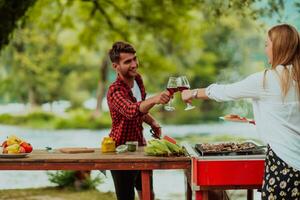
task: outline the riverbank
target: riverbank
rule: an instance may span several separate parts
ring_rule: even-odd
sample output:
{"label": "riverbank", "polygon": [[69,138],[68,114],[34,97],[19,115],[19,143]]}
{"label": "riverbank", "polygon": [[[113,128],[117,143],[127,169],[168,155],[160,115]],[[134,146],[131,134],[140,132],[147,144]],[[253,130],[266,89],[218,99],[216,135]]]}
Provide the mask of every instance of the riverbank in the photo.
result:
{"label": "riverbank", "polygon": [[53,187],[44,187],[46,188],[42,188],[20,189],[16,189],[0,190],[0,200],[15,200],[19,199],[28,200],[94,200],[98,199],[105,200],[112,200],[116,199],[115,194],[112,192],[101,192],[97,190],[93,190],[77,191],[73,190],[61,189]]}
{"label": "riverbank", "polygon": [[[7,125],[18,126],[27,128],[42,129],[60,130],[65,129],[83,129],[98,130],[106,128],[110,128],[112,124],[110,114],[108,111],[101,112],[101,114],[96,112],[94,110],[82,108],[76,108],[78,109],[65,110],[64,112],[58,113],[53,112],[49,111],[45,111],[41,109],[37,109],[33,111],[28,111],[24,113],[0,113],[0,124]],[[214,123],[218,122],[217,113],[212,114],[208,113],[203,117],[196,109],[189,112],[184,111],[183,109],[176,112],[164,112],[159,111],[159,107],[155,107],[153,112],[156,119],[161,124],[173,124],[178,125],[204,123]]]}
{"label": "riverbank", "polygon": [[4,114],[0,115],[0,124],[11,125],[25,127],[29,128],[50,129],[54,130],[55,129],[93,129],[91,130],[109,128],[111,125],[111,120],[110,116],[108,112],[102,113],[102,116],[94,116],[92,111],[81,109],[73,110],[68,112],[63,115],[56,115],[50,112],[34,112],[22,115]]}

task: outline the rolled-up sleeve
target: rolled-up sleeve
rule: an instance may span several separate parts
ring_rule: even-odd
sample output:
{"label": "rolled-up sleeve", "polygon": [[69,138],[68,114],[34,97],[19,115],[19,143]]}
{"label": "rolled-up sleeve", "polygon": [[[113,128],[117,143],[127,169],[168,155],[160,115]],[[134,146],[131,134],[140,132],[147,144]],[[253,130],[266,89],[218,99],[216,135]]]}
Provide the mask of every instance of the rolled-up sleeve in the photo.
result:
{"label": "rolled-up sleeve", "polygon": [[142,113],[139,109],[140,105],[142,101],[137,102],[133,102],[129,100],[126,97],[126,92],[122,90],[116,90],[118,91],[114,91],[111,95],[111,99],[110,101],[114,109],[118,110],[122,115],[129,119],[131,119],[138,116],[144,115],[146,113]]}
{"label": "rolled-up sleeve", "polygon": [[229,84],[217,84],[215,83],[208,86],[205,91],[206,95],[211,99],[218,101],[218,102],[236,100],[246,98],[259,99],[261,94],[263,77],[263,73],[259,72],[261,73],[256,73],[249,76],[243,80],[235,83]]}

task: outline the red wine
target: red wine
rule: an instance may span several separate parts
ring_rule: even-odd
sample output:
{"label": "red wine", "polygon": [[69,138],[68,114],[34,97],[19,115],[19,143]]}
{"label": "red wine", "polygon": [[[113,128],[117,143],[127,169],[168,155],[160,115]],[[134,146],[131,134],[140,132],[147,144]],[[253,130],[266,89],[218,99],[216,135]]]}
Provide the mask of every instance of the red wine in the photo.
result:
{"label": "red wine", "polygon": [[178,91],[180,91],[181,93],[181,91],[189,89],[189,87],[184,86],[180,86],[179,88],[178,86]]}
{"label": "red wine", "polygon": [[171,94],[172,95],[179,90],[177,89],[179,88],[167,88],[167,89]]}

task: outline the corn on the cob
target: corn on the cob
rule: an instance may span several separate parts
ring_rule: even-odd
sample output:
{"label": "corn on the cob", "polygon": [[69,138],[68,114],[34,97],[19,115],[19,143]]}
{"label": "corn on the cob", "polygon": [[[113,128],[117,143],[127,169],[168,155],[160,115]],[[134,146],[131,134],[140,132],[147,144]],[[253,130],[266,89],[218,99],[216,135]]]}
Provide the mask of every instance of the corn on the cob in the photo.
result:
{"label": "corn on the cob", "polygon": [[176,144],[174,144],[168,141],[163,139],[161,140],[155,139],[151,139],[153,140],[148,141],[148,145],[146,146],[144,150],[147,155],[158,156],[166,156],[175,155],[177,156],[184,155],[183,149],[178,145]]}

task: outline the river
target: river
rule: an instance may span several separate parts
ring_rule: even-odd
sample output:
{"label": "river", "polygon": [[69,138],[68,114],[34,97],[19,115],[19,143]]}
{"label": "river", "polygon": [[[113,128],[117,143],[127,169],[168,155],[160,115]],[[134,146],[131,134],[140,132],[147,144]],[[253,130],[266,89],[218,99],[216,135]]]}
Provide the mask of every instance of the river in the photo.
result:
{"label": "river", "polygon": [[[31,143],[35,149],[43,149],[48,146],[53,148],[70,147],[84,147],[99,148],[102,138],[108,135],[109,131],[108,129],[104,130],[46,130],[32,129],[0,125],[0,142],[4,141],[7,136],[11,134],[14,134]],[[172,136],[185,136],[191,133],[208,134],[216,135],[219,134],[230,134],[238,136],[242,136],[248,138],[259,138],[254,126],[250,124],[225,122],[221,123],[196,125],[166,126],[163,126],[163,133]],[[166,200],[184,199],[184,176],[182,171],[178,170],[156,170],[154,173],[154,189],[157,199]],[[48,177],[45,171],[0,171],[0,189],[27,188],[50,186],[53,185],[48,181]],[[104,182],[96,188],[102,191],[114,191],[114,188],[110,173],[107,173],[107,177],[101,174]],[[149,127],[145,127],[144,131],[146,139],[150,139]],[[91,176],[95,176],[101,172],[93,171]]]}

